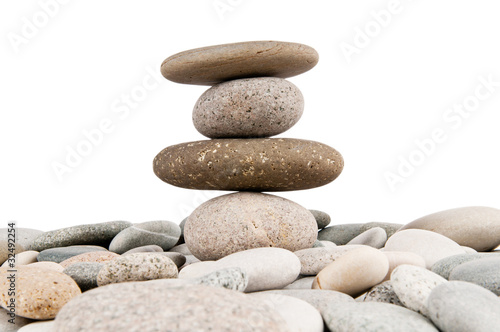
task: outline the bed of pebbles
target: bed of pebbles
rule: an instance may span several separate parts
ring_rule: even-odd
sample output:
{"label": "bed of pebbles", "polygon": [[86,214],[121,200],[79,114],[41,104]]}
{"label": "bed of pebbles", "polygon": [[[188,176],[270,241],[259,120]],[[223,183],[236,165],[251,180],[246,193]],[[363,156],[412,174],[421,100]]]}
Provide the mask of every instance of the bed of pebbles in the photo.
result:
{"label": "bed of pebbles", "polygon": [[0,229],[0,331],[40,332],[113,331],[420,331],[497,331],[500,321],[500,210],[488,207],[464,207],[438,212],[405,224],[374,222],[355,224],[332,223],[327,212],[307,209],[292,201],[265,192],[311,189],[332,182],[343,170],[343,158],[336,150],[322,143],[294,138],[270,138],[286,131],[298,122],[304,109],[304,99],[299,89],[285,78],[303,73],[317,65],[318,53],[307,45],[270,41],[262,41],[212,46],[179,53],[166,59],[161,68],[163,76],[174,82],[212,86],[196,102],[193,112],[194,127],[209,139],[166,147],[153,161],[154,173],[166,183],[185,188],[238,191],[214,198],[202,204],[179,224],[163,220],[136,223],[117,221],[75,226],[46,232],[22,228],[16,228],[15,257],[9,257],[8,229]]}

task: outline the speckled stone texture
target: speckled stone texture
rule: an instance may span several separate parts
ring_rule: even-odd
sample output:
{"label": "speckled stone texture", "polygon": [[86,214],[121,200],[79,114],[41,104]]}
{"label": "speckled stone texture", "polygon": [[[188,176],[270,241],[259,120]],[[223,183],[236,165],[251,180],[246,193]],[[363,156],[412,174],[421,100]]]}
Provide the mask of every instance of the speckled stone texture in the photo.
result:
{"label": "speckled stone texture", "polygon": [[136,253],[120,257],[104,263],[97,276],[97,284],[101,286],[113,283],[118,283],[132,281],[139,281],[174,278],[178,277],[178,269],[174,262],[169,258],[159,253]]}
{"label": "speckled stone texture", "polygon": [[154,159],[153,166],[155,174],[164,181],[172,185],[190,189],[209,190],[254,191],[288,191],[315,188],[329,183],[336,179],[343,169],[343,158],[336,150],[322,143],[307,140],[283,138],[255,138],[253,139],[218,139],[198,141],[170,146],[161,151]]}
{"label": "speckled stone texture", "polygon": [[234,331],[249,332],[266,332],[270,331],[283,332],[288,331],[287,325],[277,312],[263,303],[244,294],[226,289],[197,285],[189,285],[170,287],[162,280],[142,282],[134,282],[110,285],[86,292],[66,305],[55,320],[55,332],[82,332],[86,331],[101,332],[115,331],[142,332],[177,331],[177,332],[210,331],[230,332]]}
{"label": "speckled stone texture", "polygon": [[95,251],[93,252],[89,252],[74,256],[59,263],[64,268],[76,263],[81,262],[88,262],[103,263],[121,256],[113,252],[105,251]]}
{"label": "speckled stone texture", "polygon": [[283,78],[290,77],[306,72],[315,66],[319,59],[318,53],[312,48],[303,44],[275,41],[253,41],[211,46],[184,51],[171,56],[164,61],[161,66],[161,72],[168,80],[179,83],[203,85],[211,85],[225,81],[241,78],[270,76]]}
{"label": "speckled stone texture", "polygon": [[99,272],[103,265],[104,264],[99,263],[87,262],[79,262],[81,263],[76,263],[69,266],[63,270],[63,273],[71,277],[77,284],[80,288],[82,292],[98,287],[97,281],[97,277]]}
{"label": "speckled stone texture", "polygon": [[[15,279],[16,297],[16,315],[33,319],[52,319],[67,302],[81,293],[80,289],[73,279],[62,273],[44,269],[40,269],[27,266],[18,266]],[[13,274],[6,269],[1,267],[0,272],[0,304],[3,308],[7,308],[10,298],[8,291],[11,282],[8,278]]]}
{"label": "speckled stone texture", "polygon": [[236,252],[259,247],[276,247],[294,251],[312,247],[316,239],[317,233],[317,225],[313,216],[309,211],[298,204],[284,198],[267,194],[247,192],[239,192],[220,196],[205,202],[192,212],[185,225],[185,241],[192,254],[201,260],[216,260]]}
{"label": "speckled stone texture", "polygon": [[120,232],[124,229],[130,227],[132,223],[125,221],[113,221],[101,223],[80,225],[69,227],[43,233],[34,239],[30,246],[30,250],[40,251],[51,248],[59,247],[63,247],[75,245],[99,245],[107,248],[112,239]]}
{"label": "speckled stone texture", "polygon": [[210,138],[233,138],[266,137],[277,135],[286,131],[296,124],[302,115],[304,106],[304,100],[301,92],[295,85],[288,81],[280,78],[264,77],[241,79],[222,83],[214,86],[203,93],[196,103],[192,115],[195,128],[203,135]]}

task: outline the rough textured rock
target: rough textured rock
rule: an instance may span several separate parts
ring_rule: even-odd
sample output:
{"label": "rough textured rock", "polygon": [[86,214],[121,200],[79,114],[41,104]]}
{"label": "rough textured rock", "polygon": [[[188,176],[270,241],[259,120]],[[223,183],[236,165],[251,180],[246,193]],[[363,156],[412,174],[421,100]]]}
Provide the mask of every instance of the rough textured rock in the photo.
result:
{"label": "rough textured rock", "polygon": [[402,229],[423,229],[439,233],[451,239],[460,245],[467,246],[479,251],[490,251],[500,245],[500,210],[488,207],[473,206],[471,207],[465,207],[447,210],[428,215],[418,219],[402,227]]}
{"label": "rough textured rock", "polygon": [[69,227],[43,233],[34,239],[29,249],[31,250],[40,251],[51,248],[78,245],[95,245],[104,247],[108,247],[111,240],[120,232],[124,229],[130,227],[132,223],[125,221],[112,221],[102,223],[81,225]]}
{"label": "rough textured rock", "polygon": [[275,41],[253,41],[211,46],[189,50],[171,56],[164,61],[161,66],[161,71],[164,77],[174,82],[188,84],[211,85],[225,81],[250,77],[264,77],[268,76],[285,78],[301,74],[311,69],[317,64],[319,57],[316,51],[312,48],[303,44]]}
{"label": "rough textured rock", "polygon": [[[79,288],[75,282],[68,276],[62,273],[49,270],[44,270],[27,266],[18,266],[15,274],[16,302],[16,315],[33,319],[52,319],[67,302],[81,293]],[[4,268],[0,268],[0,305],[6,309],[11,297],[9,296],[8,291],[12,279],[7,279],[13,275]]]}
{"label": "rough textured rock", "polygon": [[251,139],[218,139],[198,141],[170,146],[161,151],[154,159],[153,166],[155,174],[162,180],[172,185],[189,189],[210,190],[251,191],[288,191],[315,188],[329,183],[336,179],[343,169],[343,159],[339,152],[324,144],[312,141],[288,138],[253,138]]}
{"label": "rough textured rock", "polygon": [[202,94],[196,103],[192,115],[195,128],[203,135],[210,138],[236,138],[267,137],[277,135],[286,131],[296,124],[302,115],[304,106],[304,100],[301,92],[295,85],[288,81],[280,78],[264,77],[234,80],[215,85]]}
{"label": "rough textured rock", "polygon": [[220,287],[232,290],[243,292],[247,288],[248,284],[248,276],[245,271],[239,268],[235,267],[231,267],[215,271],[199,278],[195,282],[199,284],[209,286],[216,287]]}
{"label": "rough textured rock", "polygon": [[45,261],[49,261],[59,263],[70,258],[81,254],[91,252],[100,251],[109,252],[105,248],[97,246],[82,246],[74,245],[76,246],[62,247],[52,248],[41,251],[37,257],[39,262]]}
{"label": "rough textured rock", "polygon": [[436,326],[443,332],[484,332],[497,331],[500,324],[500,299],[493,293],[475,284],[459,281],[452,281],[437,286],[430,295],[428,301],[428,308],[430,313],[430,317]]}
{"label": "rough textured rock", "polygon": [[185,241],[191,253],[201,260],[216,260],[238,251],[262,247],[278,247],[293,251],[312,247],[317,235],[317,227],[315,219],[309,211],[301,206],[289,200],[276,196],[267,194],[247,192],[239,192],[220,196],[205,202],[192,212],[185,225]]}
{"label": "rough textured rock", "polygon": [[335,225],[327,227],[321,230],[318,234],[318,240],[325,240],[333,242],[337,245],[344,245],[357,236],[361,233],[361,228],[363,224],[344,224],[340,225]]}
{"label": "rough textured rock", "polygon": [[82,292],[98,287],[97,280],[98,275],[103,265],[99,263],[91,262],[82,262],[78,263],[75,263],[69,266],[62,271],[65,274],[71,277],[78,285]]}
{"label": "rough textured rock", "polygon": [[406,229],[397,232],[386,241],[385,249],[389,251],[401,251],[412,252],[423,257],[426,262],[426,267],[430,269],[433,264],[441,259],[446,257],[464,253],[464,251],[457,243],[442,235],[431,231],[416,229]]}
{"label": "rough textured rock", "polygon": [[181,232],[179,225],[169,221],[150,221],[136,224],[122,231],[114,237],[109,246],[110,251],[121,254],[131,249],[148,245],[158,245],[164,250],[168,250],[175,246],[179,239]]}
{"label": "rough textured rock", "polygon": [[364,298],[363,302],[379,302],[392,304],[404,307],[404,304],[400,300],[396,293],[395,293],[394,289],[390,280],[388,280],[379,284],[375,286],[367,292]]}
{"label": "rough textured rock", "polygon": [[136,253],[120,257],[104,263],[97,276],[97,284],[101,286],[113,283],[116,283],[132,281],[141,281],[159,279],[176,278],[178,275],[178,271],[177,267],[171,259],[158,253]]}
{"label": "rough textured rock", "polygon": [[286,323],[276,311],[244,294],[224,289],[198,285],[189,285],[168,287],[168,280],[155,280],[144,282],[133,282],[109,285],[88,291],[67,304],[56,318],[54,332],[76,332],[93,331],[97,332],[114,331],[136,331],[147,332],[168,331],[191,332],[195,326],[207,331],[249,331],[270,331],[283,332],[288,331]]}
{"label": "rough textured rock", "polygon": [[484,288],[489,290],[500,297],[500,254],[496,257],[486,258],[472,261],[462,264],[453,269],[449,277],[449,280],[457,280],[464,281],[476,284]]}
{"label": "rough textured rock", "polygon": [[354,296],[359,295],[368,289],[381,282],[387,273],[389,266],[388,260],[384,254],[378,250],[370,247],[361,247],[346,253],[331,263],[318,273],[313,283],[312,289],[326,289],[339,291]]}

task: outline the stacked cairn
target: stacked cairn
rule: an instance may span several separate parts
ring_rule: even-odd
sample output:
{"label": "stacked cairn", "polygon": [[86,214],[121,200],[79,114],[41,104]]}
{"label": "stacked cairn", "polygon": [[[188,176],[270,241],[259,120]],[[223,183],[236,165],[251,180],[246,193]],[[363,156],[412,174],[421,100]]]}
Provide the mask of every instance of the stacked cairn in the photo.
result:
{"label": "stacked cairn", "polygon": [[168,146],[154,158],[154,172],[161,180],[178,187],[202,190],[224,190],[237,192],[214,198],[201,205],[187,218],[184,228],[184,239],[191,253],[200,260],[216,260],[236,252],[261,247],[276,247],[294,251],[312,247],[317,237],[318,226],[311,211],[289,200],[261,192],[302,190],[322,186],[336,179],[343,169],[343,157],[333,148],[315,141],[289,138],[269,138],[284,132],[297,123],[303,113],[304,103],[302,93],[295,85],[284,79],[306,72],[318,63],[318,53],[312,48],[302,44],[272,41],[258,41],[220,45],[190,50],[173,55],[162,62],[161,73],[169,80],[180,83],[211,86],[196,102],[192,115],[195,128],[202,134],[210,139]]}

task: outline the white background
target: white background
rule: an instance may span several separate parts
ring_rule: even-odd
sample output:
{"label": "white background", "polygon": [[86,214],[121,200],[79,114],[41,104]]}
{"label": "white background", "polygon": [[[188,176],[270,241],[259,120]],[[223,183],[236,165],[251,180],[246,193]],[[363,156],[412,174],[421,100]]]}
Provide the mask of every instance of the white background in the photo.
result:
{"label": "white background", "polygon": [[[320,62],[313,70],[289,80],[300,88],[305,98],[305,111],[299,123],[281,136],[315,140],[329,145],[341,152],[345,160],[345,169],[336,181],[320,188],[295,192],[276,193],[308,208],[327,211],[335,224],[376,221],[406,223],[426,214],[450,208],[472,205],[499,207],[500,86],[478,105],[468,118],[454,124],[443,119],[448,109],[474,96],[480,76],[500,82],[499,6],[497,1],[461,1],[401,0],[396,13],[381,26],[371,13],[392,8],[389,1],[320,1],[262,0],[181,1],[75,0],[51,8],[51,17],[44,13],[43,4],[56,1],[23,1],[1,1],[0,8],[0,221],[17,220],[18,226],[48,230],[72,225],[118,220],[137,222],[160,219],[178,222],[201,202],[224,192],[201,192],[173,187],[159,180],[152,171],[152,159],[166,146],[205,138],[194,129],[191,120],[192,107],[206,87],[176,84],[162,78],[159,85],[152,80],[148,67],[158,74],[161,62],[170,55],[188,49],[224,43],[255,40],[279,40],[303,43],[313,47],[320,53]],[[59,179],[53,168],[54,161],[64,165],[68,147],[74,149],[86,139],[83,132],[97,129],[102,119],[109,119],[114,127],[79,163]],[[447,135],[404,180],[392,189],[384,177],[385,172],[398,173],[399,159],[418,155],[415,140],[429,139],[437,127]],[[122,96],[139,90],[145,80],[156,86],[127,114],[116,111]],[[355,39],[367,26],[373,35],[348,58],[340,47],[349,44],[355,47]],[[35,31],[27,29],[28,24],[37,24]]]}

